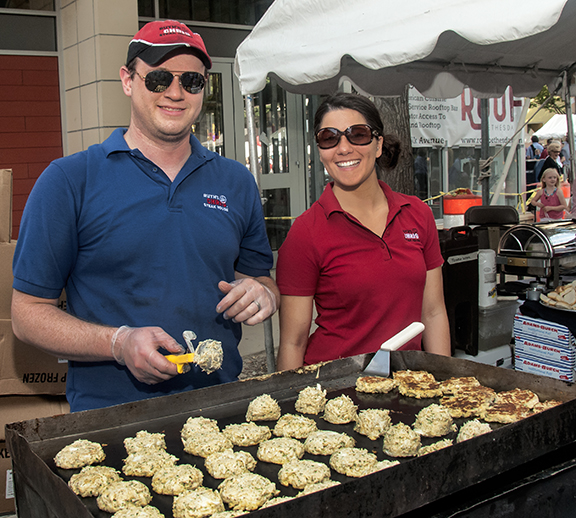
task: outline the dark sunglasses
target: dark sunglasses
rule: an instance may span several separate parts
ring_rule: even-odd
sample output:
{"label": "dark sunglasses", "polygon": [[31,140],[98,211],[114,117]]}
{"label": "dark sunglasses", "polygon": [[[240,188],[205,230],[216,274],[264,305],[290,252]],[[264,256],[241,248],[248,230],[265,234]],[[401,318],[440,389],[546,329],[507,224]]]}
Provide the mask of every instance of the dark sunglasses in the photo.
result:
{"label": "dark sunglasses", "polygon": [[316,140],[317,144],[320,149],[330,149],[337,146],[342,136],[345,136],[346,138],[351,144],[363,146],[371,143],[374,137],[378,137],[378,132],[366,124],[357,124],[349,127],[345,130],[341,131],[335,128],[321,128],[316,134]]}
{"label": "dark sunglasses", "polygon": [[143,76],[137,72],[136,73],[145,83],[146,88],[150,91],[156,93],[162,92],[169,88],[173,81],[174,77],[178,77],[180,84],[184,90],[192,94],[200,93],[203,89],[205,85],[205,77],[201,74],[197,72],[185,72],[181,74],[174,74],[166,70],[157,69],[150,72],[145,76]]}

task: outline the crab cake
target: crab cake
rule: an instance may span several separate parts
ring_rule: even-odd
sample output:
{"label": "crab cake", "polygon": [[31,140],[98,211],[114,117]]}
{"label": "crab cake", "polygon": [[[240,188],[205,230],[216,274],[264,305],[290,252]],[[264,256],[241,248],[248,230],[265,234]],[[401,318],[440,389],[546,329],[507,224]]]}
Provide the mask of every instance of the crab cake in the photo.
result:
{"label": "crab cake", "polygon": [[295,410],[300,413],[317,415],[323,411],[326,403],[326,390],[323,390],[319,384],[315,387],[307,387],[300,391],[297,399],[295,403]]}
{"label": "crab cake", "polygon": [[422,446],[418,452],[418,456],[422,456],[430,453],[447,447],[452,446],[453,442],[451,439],[442,439],[444,440],[437,441],[431,444],[426,446]]}
{"label": "crab cake", "polygon": [[182,493],[174,498],[172,509],[174,518],[207,518],[218,512],[224,512],[225,508],[219,493],[215,490],[204,487],[200,487],[196,489]]}
{"label": "crab cake", "polygon": [[389,410],[385,409],[366,409],[360,411],[357,416],[354,431],[368,437],[369,439],[374,440],[378,439],[378,437],[383,436],[391,425],[391,419],[389,415]]}
{"label": "crab cake", "polygon": [[126,507],[116,512],[111,518],[165,518],[163,514],[155,507],[147,505],[146,507],[130,506]]}
{"label": "crab cake", "polygon": [[105,487],[101,494],[97,498],[96,502],[99,509],[110,513],[114,513],[124,508],[132,506],[143,507],[149,504],[152,499],[150,492],[147,486],[141,482],[134,480],[114,482]]}
{"label": "crab cake", "polygon": [[346,434],[328,430],[318,430],[311,433],[304,442],[304,448],[306,452],[315,455],[330,455],[339,449],[346,447],[354,447],[356,442],[353,438]]}
{"label": "crab cake", "polygon": [[389,392],[398,386],[398,381],[392,378],[376,376],[364,376],[357,379],[355,386],[356,391],[366,393],[387,393]]}
{"label": "crab cake", "polygon": [[111,467],[103,466],[84,466],[80,472],[73,475],[67,483],[74,493],[82,497],[90,497],[99,496],[105,487],[111,483],[123,480],[117,470]]}
{"label": "crab cake", "polygon": [[449,395],[464,391],[472,387],[476,387],[480,386],[480,382],[474,377],[470,376],[468,377],[452,377],[446,380],[440,382],[440,387],[444,395]]}
{"label": "crab cake", "polygon": [[151,482],[152,488],[157,494],[177,496],[185,491],[196,489],[201,486],[203,481],[203,472],[191,464],[183,464],[181,465],[166,465],[157,470],[154,474]]}
{"label": "crab cake", "polygon": [[256,465],[256,461],[251,454],[245,451],[234,451],[231,449],[221,452],[217,452],[210,455],[205,459],[205,468],[211,476],[217,479],[224,479],[250,471],[253,471]]}
{"label": "crab cake", "polygon": [[232,510],[246,510],[250,511],[258,509],[267,501],[271,498],[279,494],[274,483],[262,476],[254,473],[245,473],[225,479],[218,487],[222,499]]}
{"label": "crab cake", "polygon": [[536,404],[532,409],[533,413],[538,413],[551,408],[561,405],[562,403],[561,401],[551,400],[546,400],[548,401],[541,402]]}
{"label": "crab cake", "polygon": [[144,430],[137,432],[135,437],[129,437],[124,439],[124,446],[128,454],[135,453],[144,450],[166,450],[165,434],[161,433],[150,433]]}
{"label": "crab cake", "polygon": [[280,483],[285,486],[291,486],[296,489],[303,489],[309,484],[322,482],[330,479],[331,474],[330,469],[326,464],[311,460],[294,460],[282,465],[278,473],[278,478]]}
{"label": "crab cake", "polygon": [[472,438],[493,431],[488,423],[483,423],[476,419],[474,419],[464,423],[460,428],[456,441],[458,443],[459,443]]}
{"label": "crab cake", "polygon": [[236,511],[228,510],[230,511],[225,511],[216,513],[210,516],[212,517],[209,518],[234,518],[248,514],[243,511]]}
{"label": "crab cake", "polygon": [[447,408],[453,418],[470,417],[481,416],[491,403],[496,398],[496,393],[492,388],[481,386],[469,388],[450,396],[441,397],[440,404]]}
{"label": "crab cake", "polygon": [[249,403],[246,415],[246,421],[275,421],[279,419],[281,415],[281,410],[277,401],[267,394],[263,394],[257,397]]}
{"label": "crab cake", "polygon": [[398,389],[401,394],[408,397],[413,397],[418,399],[438,397],[442,395],[442,391],[440,387],[440,383],[437,382],[432,374],[426,371],[416,371],[406,370],[404,371],[397,371],[393,373],[393,377],[398,383]]}
{"label": "crab cake", "polygon": [[219,452],[233,448],[233,444],[224,433],[220,432],[209,431],[204,433],[200,432],[193,433],[183,442],[184,446],[184,451],[193,455],[203,457],[204,458],[213,453]]}
{"label": "crab cake", "polygon": [[345,395],[341,395],[341,396],[328,400],[325,405],[323,419],[333,424],[346,424],[352,421],[355,421],[357,416],[357,407],[349,396]]}
{"label": "crab cake", "polygon": [[199,342],[194,355],[193,363],[197,365],[201,370],[207,374],[210,374],[221,368],[223,361],[223,355],[222,342],[210,339]]}
{"label": "crab cake", "polygon": [[377,458],[375,454],[369,453],[366,449],[360,448],[341,448],[330,456],[329,464],[332,468],[339,473],[351,477],[361,477],[372,472],[377,463]]}
{"label": "crab cake", "polygon": [[481,415],[480,417],[487,422],[495,422],[505,424],[513,423],[523,419],[533,414],[530,408],[528,408],[522,405],[517,405],[511,402],[502,402],[494,401]]}
{"label": "crab cake", "polygon": [[420,435],[413,430],[407,425],[401,422],[390,427],[384,436],[383,445],[383,452],[392,457],[405,457],[416,456],[421,446],[421,442]]}
{"label": "crab cake", "polygon": [[218,424],[216,420],[199,416],[197,417],[192,417],[188,418],[181,431],[181,437],[183,441],[190,437],[193,433],[200,432],[204,433],[209,432],[220,432]]}
{"label": "crab cake", "polygon": [[224,435],[231,441],[233,445],[240,446],[254,446],[271,437],[271,431],[269,427],[264,425],[258,425],[253,422],[248,422],[244,423],[227,425],[223,430]]}
{"label": "crab cake", "polygon": [[272,506],[280,504],[292,499],[296,497],[284,496],[277,496],[279,497],[274,497],[265,502],[261,507],[262,508],[272,507]]}
{"label": "crab cake", "polygon": [[496,398],[496,403],[505,402],[513,403],[514,405],[523,407],[527,409],[532,409],[535,405],[539,403],[539,398],[533,391],[516,388],[512,390],[497,393]]}
{"label": "crab cake", "polygon": [[307,485],[304,489],[297,494],[297,497],[312,493],[324,490],[328,488],[336,486],[341,484],[340,482],[332,480],[328,480],[321,482]]}
{"label": "crab cake", "polygon": [[56,454],[54,460],[57,467],[64,469],[77,469],[88,465],[92,465],[103,461],[106,457],[104,452],[102,446],[98,443],[83,439],[79,439],[66,446]]}
{"label": "crab cake", "polygon": [[277,464],[283,464],[292,460],[301,459],[304,454],[304,445],[296,439],[284,437],[279,437],[265,441],[264,441],[258,446],[257,455],[258,459],[262,461]]}
{"label": "crab cake", "polygon": [[381,460],[383,461],[378,461],[370,473],[372,473],[386,469],[394,466],[400,464],[400,463],[401,462],[397,461]]}
{"label": "crab cake", "polygon": [[177,457],[168,453],[164,450],[153,450],[149,451],[139,451],[135,453],[131,453],[124,461],[124,465],[122,471],[125,475],[132,476],[147,477],[151,477],[162,467],[166,465],[175,465],[178,460]]}
{"label": "crab cake", "polygon": [[455,425],[448,409],[438,404],[432,404],[419,411],[413,426],[414,431],[425,437],[440,437],[446,435],[451,432],[455,432],[457,429],[456,425]]}
{"label": "crab cake", "polygon": [[310,434],[318,429],[315,421],[309,418],[300,415],[290,414],[285,414],[279,418],[273,430],[274,435],[278,436],[295,438],[296,439],[304,439],[310,435]]}

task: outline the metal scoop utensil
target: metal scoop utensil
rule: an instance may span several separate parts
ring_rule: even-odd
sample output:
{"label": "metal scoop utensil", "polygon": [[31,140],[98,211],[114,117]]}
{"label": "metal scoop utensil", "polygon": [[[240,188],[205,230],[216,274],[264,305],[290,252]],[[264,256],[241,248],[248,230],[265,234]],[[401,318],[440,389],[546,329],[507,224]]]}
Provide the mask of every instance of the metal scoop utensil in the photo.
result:
{"label": "metal scoop utensil", "polygon": [[383,343],[363,372],[368,376],[377,376],[388,377],[390,374],[390,351],[396,350],[425,330],[425,325],[419,322],[414,322],[392,337]]}

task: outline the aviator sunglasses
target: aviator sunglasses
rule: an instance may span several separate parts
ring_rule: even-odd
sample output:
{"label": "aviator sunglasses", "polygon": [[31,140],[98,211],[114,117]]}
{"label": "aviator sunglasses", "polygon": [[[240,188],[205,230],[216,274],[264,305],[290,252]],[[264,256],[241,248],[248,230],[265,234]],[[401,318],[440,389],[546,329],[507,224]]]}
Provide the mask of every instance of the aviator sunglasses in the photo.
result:
{"label": "aviator sunglasses", "polygon": [[316,134],[316,140],[317,144],[320,149],[330,149],[337,146],[342,136],[345,136],[348,141],[352,144],[362,146],[370,144],[375,136],[378,136],[378,132],[366,124],[357,124],[349,127],[345,130],[341,131],[335,128],[321,128]]}
{"label": "aviator sunglasses", "polygon": [[201,92],[205,85],[205,77],[198,72],[184,72],[181,74],[174,74],[166,70],[159,69],[151,71],[145,76],[143,76],[137,72],[136,73],[145,83],[146,88],[150,91],[156,93],[162,92],[169,88],[173,81],[174,77],[178,77],[180,84],[184,90],[192,94],[196,94]]}

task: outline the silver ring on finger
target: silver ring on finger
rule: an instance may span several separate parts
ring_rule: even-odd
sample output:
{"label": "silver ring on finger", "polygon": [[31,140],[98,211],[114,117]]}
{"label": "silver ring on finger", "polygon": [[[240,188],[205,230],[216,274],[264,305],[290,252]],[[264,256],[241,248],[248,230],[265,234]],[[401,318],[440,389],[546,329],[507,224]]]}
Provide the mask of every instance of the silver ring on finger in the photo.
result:
{"label": "silver ring on finger", "polygon": [[257,312],[258,312],[262,309],[260,303],[255,300],[251,301],[256,305],[258,309],[257,308]]}

